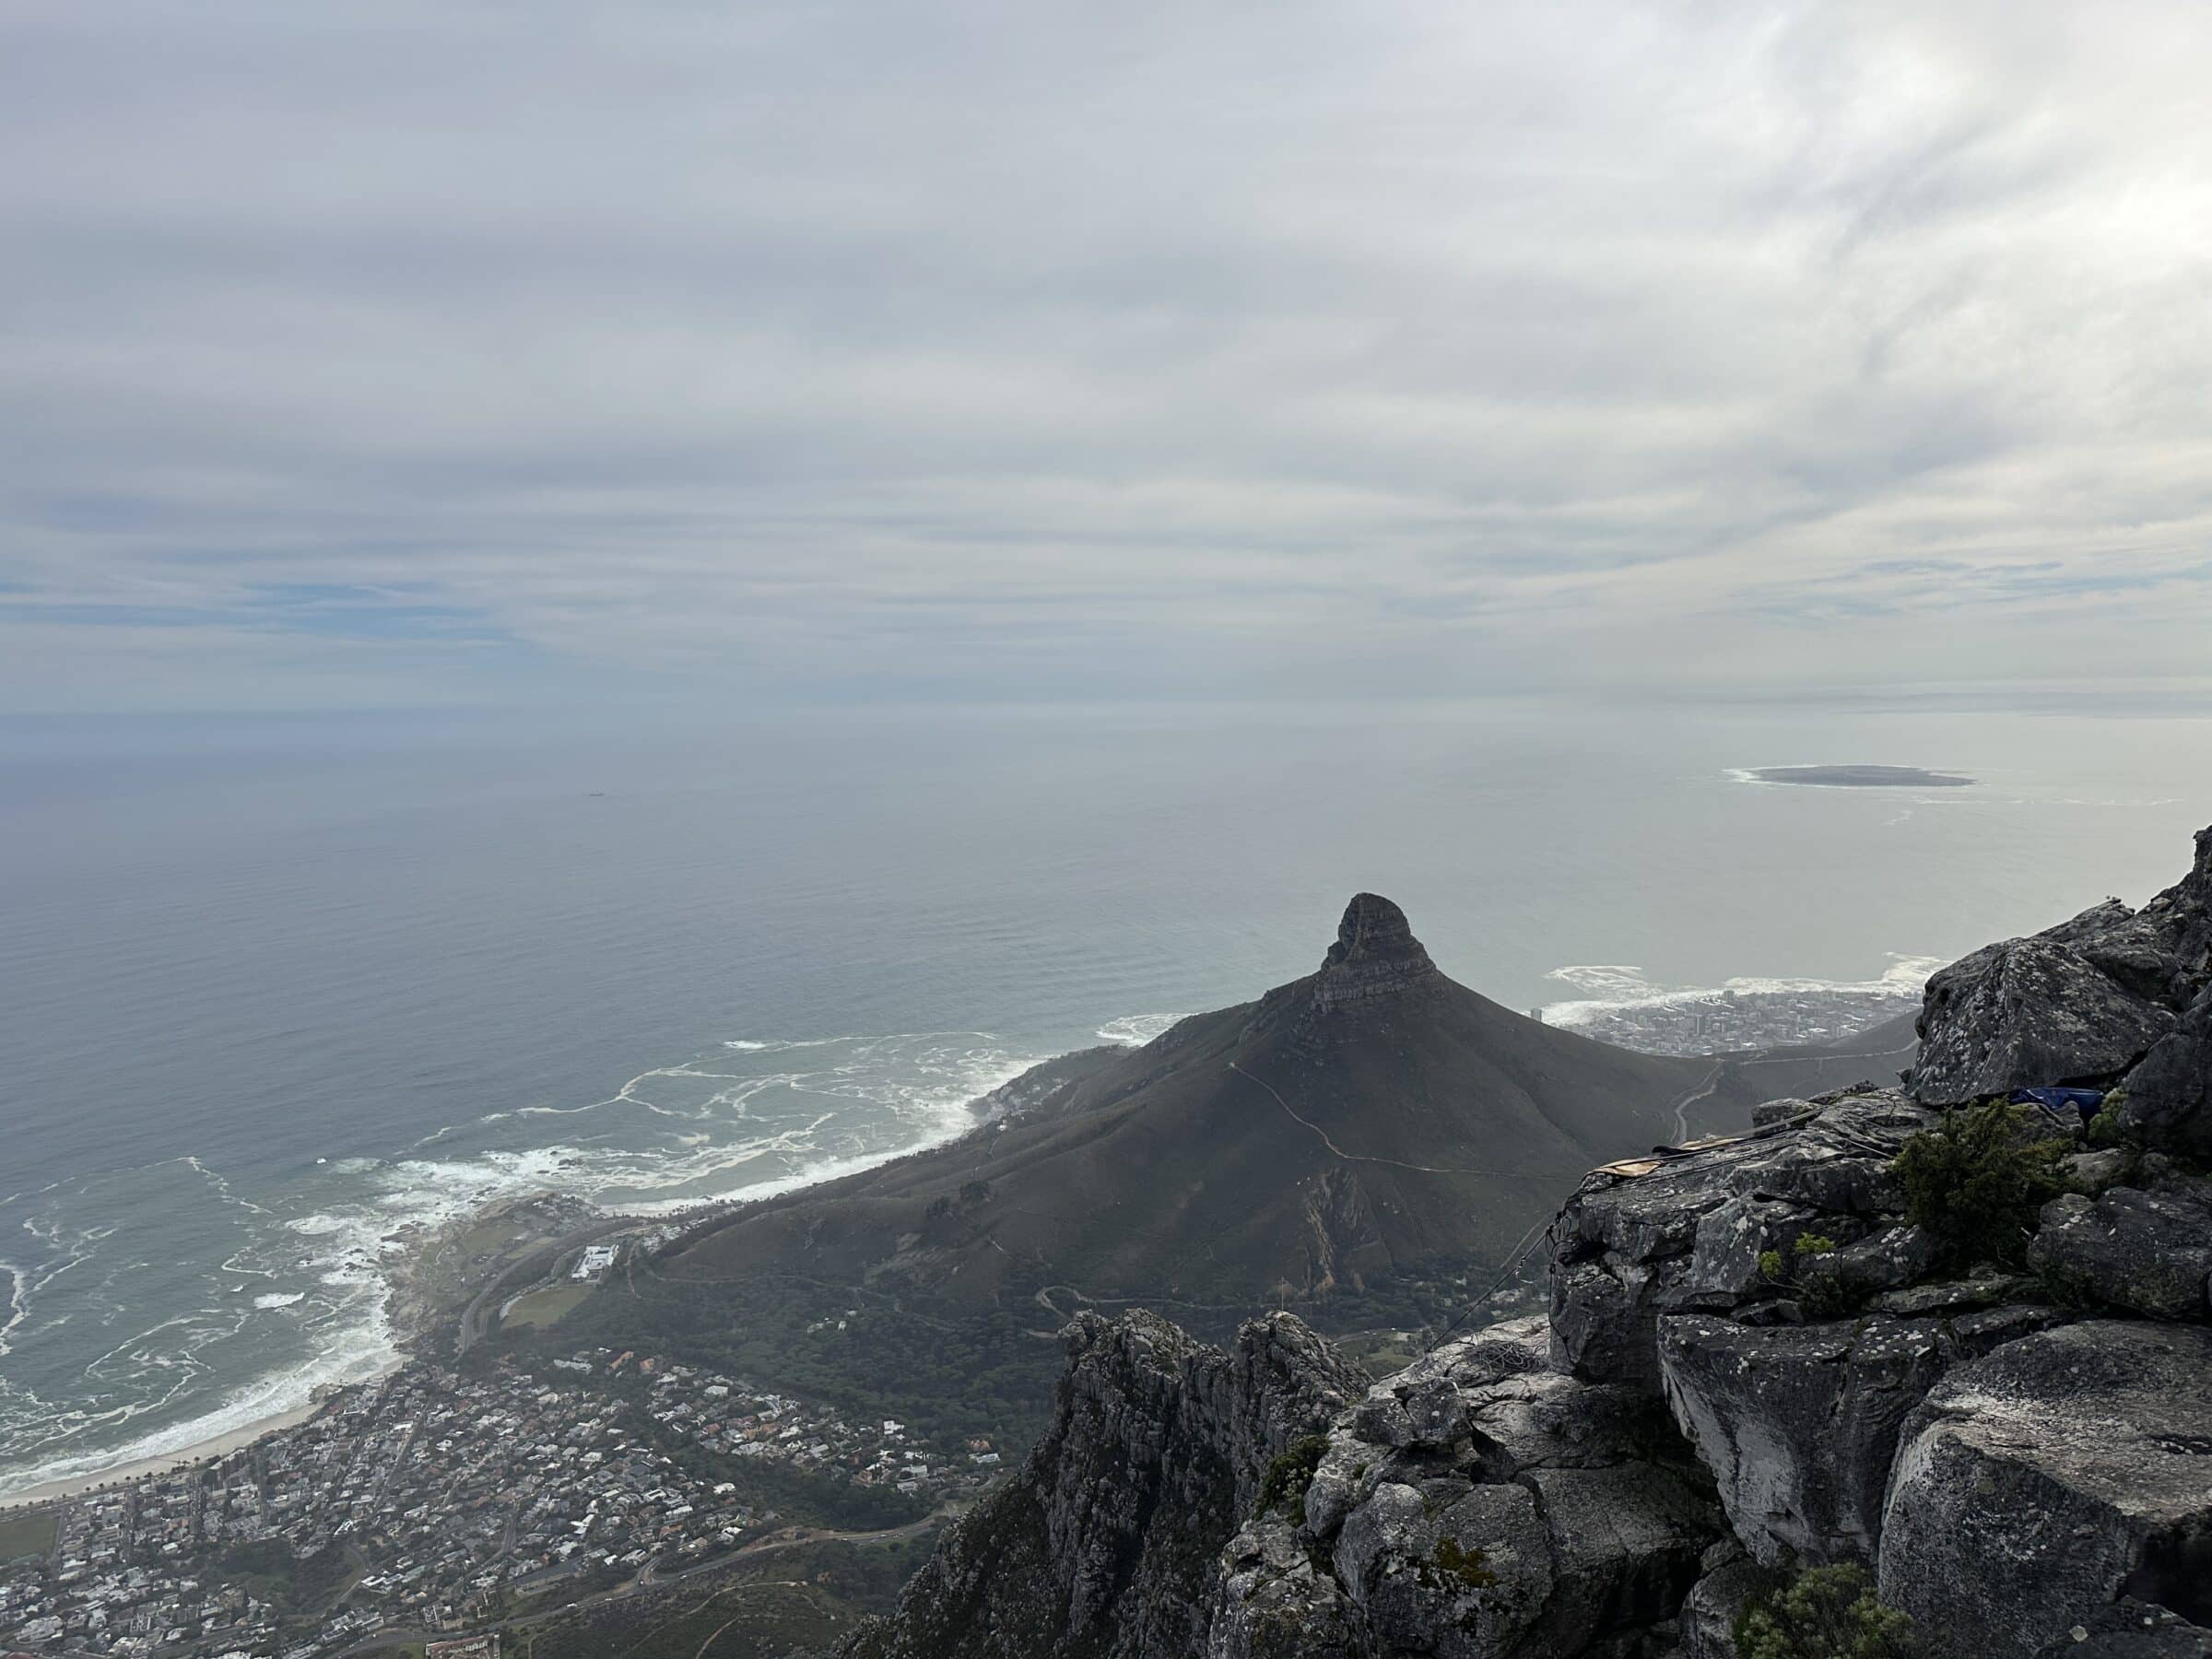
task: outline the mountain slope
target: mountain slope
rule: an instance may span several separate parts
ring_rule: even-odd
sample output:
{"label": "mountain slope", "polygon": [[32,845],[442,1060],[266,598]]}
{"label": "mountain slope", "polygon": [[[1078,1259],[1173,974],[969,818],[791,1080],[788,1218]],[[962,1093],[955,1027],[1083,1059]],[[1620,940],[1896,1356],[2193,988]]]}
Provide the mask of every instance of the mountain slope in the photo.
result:
{"label": "mountain slope", "polygon": [[901,1280],[970,1306],[1061,1284],[1086,1297],[1244,1308],[1277,1295],[1316,1297],[1426,1262],[1500,1263],[1590,1166],[1740,1117],[1739,1088],[1712,1087],[1724,1070],[1709,1061],[1634,1054],[1529,1020],[1453,982],[1437,970],[1394,903],[1368,893],[1353,899],[1320,969],[1249,1004],[1187,1018],[1142,1049],[1080,1057],[1029,1104],[956,1143],[848,1179],[753,1206],[683,1242],[662,1264],[671,1277],[715,1278],[775,1269],[844,1282]]}

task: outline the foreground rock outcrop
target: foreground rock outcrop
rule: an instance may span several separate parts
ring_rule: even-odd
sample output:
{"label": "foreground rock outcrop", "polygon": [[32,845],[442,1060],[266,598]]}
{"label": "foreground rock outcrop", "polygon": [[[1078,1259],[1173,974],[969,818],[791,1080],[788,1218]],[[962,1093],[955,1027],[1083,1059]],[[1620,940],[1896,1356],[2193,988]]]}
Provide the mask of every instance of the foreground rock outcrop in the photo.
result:
{"label": "foreground rock outcrop", "polygon": [[[1231,1351],[1200,1347],[1150,1315],[1077,1322],[1058,1422],[1018,1477],[952,1533],[892,1622],[847,1645],[855,1655],[1209,1654],[1210,1659],[1735,1659],[1738,1615],[1806,1568],[1858,1569],[1913,1626],[1929,1659],[2185,1659],[2212,1650],[2212,1176],[2191,1159],[2212,1141],[2212,1107],[2197,1088],[2212,918],[2212,830],[2189,878],[2137,912],[2112,903],[2038,937],[1982,951],[1932,981],[1922,1025],[1926,1057],[1906,1089],[1873,1086],[1760,1107],[1751,1134],[1608,1166],[1588,1176],[1553,1221],[1549,1313],[1451,1340],[1388,1381],[1369,1386],[1293,1318],[1248,1324]],[[2078,1113],[1997,1106],[1947,1119],[1943,1107],[1965,1095],[2125,1077],[2093,1133]],[[1994,1160],[1935,1205],[1927,1182],[1953,1179],[1929,1147]]]}
{"label": "foreground rock outcrop", "polygon": [[1879,1583],[1885,1599],[1912,1615],[1941,1652],[2030,1653],[2124,1594],[2197,1622],[2212,1621],[2212,1330],[2096,1320],[2024,1338],[1945,1377],[1914,1412],[1891,1472],[1884,1519]]}
{"label": "foreground rock outcrop", "polygon": [[1206,1651],[1226,1659],[1287,1654],[1430,1653],[1449,1656],[1633,1652],[1667,1630],[1724,1528],[1711,1483],[1656,1398],[1623,1385],[1584,1382],[1548,1369],[1548,1333],[1540,1319],[1500,1327],[1445,1347],[1370,1394],[1335,1428],[1302,1500],[1255,1516],[1224,1551],[1225,1582]]}
{"label": "foreground rock outcrop", "polygon": [[1218,1554],[1253,1502],[1270,1460],[1324,1424],[1362,1391],[1365,1380],[1327,1344],[1288,1315],[1247,1324],[1230,1351],[1197,1344],[1168,1322],[1140,1312],[1113,1322],[1084,1313],[1068,1327],[1069,1366],[1060,1386],[1055,1423],[1015,1477],[951,1529],[903,1595],[898,1617],[861,1633],[839,1650],[848,1659],[925,1659],[949,1653],[1010,1659],[1052,1653],[1106,1659],[1198,1652],[1205,1639]]}
{"label": "foreground rock outcrop", "polygon": [[2126,1096],[2120,1116],[2147,1145],[2200,1157],[2212,1153],[2212,828],[2197,835],[2195,860],[2190,875],[2136,911],[2112,899],[2038,935],[1992,945],[1939,971],[1930,980],[1918,1029],[1923,1043],[1911,1077],[1912,1092],[1925,1104],[1951,1104],[2018,1088],[2119,1084]]}

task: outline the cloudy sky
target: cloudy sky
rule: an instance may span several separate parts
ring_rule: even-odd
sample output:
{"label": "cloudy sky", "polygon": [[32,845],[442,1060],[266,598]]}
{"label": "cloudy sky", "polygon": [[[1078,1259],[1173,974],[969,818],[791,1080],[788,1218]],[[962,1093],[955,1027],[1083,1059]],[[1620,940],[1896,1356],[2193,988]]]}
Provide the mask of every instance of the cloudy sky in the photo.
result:
{"label": "cloudy sky", "polygon": [[2212,675],[2212,8],[2201,2],[1777,5],[1698,0],[1062,6],[1054,0],[26,0],[0,21],[0,710],[309,707],[639,694],[1008,699],[1473,694],[1508,686],[1726,697],[2064,685],[2194,698]]}

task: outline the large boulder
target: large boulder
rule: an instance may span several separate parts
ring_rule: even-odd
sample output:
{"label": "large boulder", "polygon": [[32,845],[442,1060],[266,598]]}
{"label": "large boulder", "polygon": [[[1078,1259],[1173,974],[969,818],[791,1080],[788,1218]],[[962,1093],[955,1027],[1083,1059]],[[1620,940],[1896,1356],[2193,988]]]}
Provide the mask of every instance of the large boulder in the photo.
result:
{"label": "large boulder", "polygon": [[[2196,836],[2196,857],[2189,876],[2137,910],[2112,899],[2035,935],[1985,947],[1938,972],[1929,980],[1918,1027],[1923,1044],[1911,1078],[1912,1092],[1923,1103],[1945,1105],[2025,1087],[2114,1081],[2133,1070],[2140,1074],[2146,1099],[2132,1108],[2147,1140],[2179,1151],[2212,1151],[2212,1089],[2206,1084],[2208,1012],[2183,1014],[2212,986],[2212,828]],[[2127,1080],[2132,1102],[2137,1078]]]}
{"label": "large boulder", "polygon": [[2149,1146],[2200,1159],[2212,1158],[2212,989],[2196,997],[2175,1029],[2155,1044],[2125,1078],[2126,1095],[2119,1112],[2122,1124]]}
{"label": "large boulder", "polygon": [[2185,982],[2201,990],[2212,978],[2212,826],[2195,833],[2194,868],[2182,881],[2147,901],[2140,913],[2155,929],[2162,948],[2174,958]]}
{"label": "large boulder", "polygon": [[2172,1011],[2135,994],[2091,964],[2077,948],[2039,935],[1986,947],[1931,977],[1917,1028],[1922,1045],[1911,1077],[1913,1093],[1924,1104],[1953,1104],[2018,1088],[2115,1078],[2175,1026]]}
{"label": "large boulder", "polygon": [[1660,1390],[1656,1325],[1663,1312],[1684,1310],[1724,1312],[1787,1297],[1792,1285],[1767,1273],[1764,1264],[1777,1254],[1795,1266],[1798,1241],[1818,1238],[1849,1256],[1830,1273],[1838,1283],[1864,1292],[1906,1282],[1926,1261],[1928,1241],[1897,1227],[1904,1198],[1890,1164],[1906,1138],[1937,1117],[1897,1090],[1864,1088],[1810,1102],[1794,1102],[1748,1135],[1674,1158],[1614,1165],[1588,1178],[1554,1221],[1550,1316],[1554,1363],[1581,1380]]}
{"label": "large boulder", "polygon": [[2165,1609],[2129,1598],[2087,1618],[2043,1649],[2037,1659],[2212,1659],[2212,1632]]}
{"label": "large boulder", "polygon": [[1797,1560],[1816,1565],[1875,1559],[1888,1474],[1904,1419],[1948,1368],[2049,1323],[2040,1309],[2007,1308],[1951,1317],[1900,1318],[1884,1314],[1810,1325],[1748,1326],[1704,1314],[1671,1315],[1660,1321],[1661,1362],[1673,1414],[1716,1480],[1719,1496],[1738,1540],[1764,1565]]}
{"label": "large boulder", "polygon": [[1890,1477],[1877,1562],[1881,1597],[1913,1617],[1936,1650],[1953,1659],[2015,1659],[2052,1644],[2124,1593],[2202,1623],[2212,1615],[2212,1329],[2106,1321],[2059,1327],[2010,1343],[1944,1377],[1907,1423]]}
{"label": "large boulder", "polygon": [[2212,1659],[2212,1632],[2171,1610],[2130,1598],[2093,1614],[2040,1653],[2036,1659]]}
{"label": "large boulder", "polygon": [[1653,1395],[1632,1385],[1585,1382],[1547,1369],[1545,1322],[1529,1319],[1448,1345],[1374,1389],[1335,1422],[1302,1500],[1254,1517],[1223,1552],[1223,1594],[1214,1609],[1208,1652],[1221,1659],[1335,1659],[1344,1654],[1432,1653],[1451,1659],[1529,1659],[1643,1645],[1670,1625],[1723,1532],[1707,1479]]}
{"label": "large boulder", "polygon": [[1705,1574],[1698,1580],[1685,1598],[1677,1619],[1684,1659],[1738,1659],[1739,1650],[1735,1639],[1735,1626],[1749,1599],[1769,1588],[1775,1575],[1751,1559],[1731,1540],[1708,1555]]}
{"label": "large boulder", "polygon": [[2114,1186],[2093,1198],[2078,1194],[2063,1194],[2045,1206],[2029,1254],[2030,1265],[2054,1277],[2062,1288],[2112,1307],[2163,1320],[2212,1321],[2212,1182],[2178,1181],[2160,1192]]}

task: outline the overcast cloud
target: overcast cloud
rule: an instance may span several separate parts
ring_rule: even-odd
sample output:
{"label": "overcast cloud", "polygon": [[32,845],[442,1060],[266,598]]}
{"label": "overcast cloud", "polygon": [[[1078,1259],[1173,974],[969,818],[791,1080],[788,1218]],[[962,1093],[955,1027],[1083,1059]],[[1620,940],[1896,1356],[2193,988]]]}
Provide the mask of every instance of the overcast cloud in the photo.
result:
{"label": "overcast cloud", "polygon": [[457,0],[29,0],[0,22],[0,707],[270,706],[526,697],[602,684],[986,697],[1471,693],[1508,685],[1759,692],[2065,680],[2201,693],[2212,674],[2212,6],[2172,4],[464,4]]}

